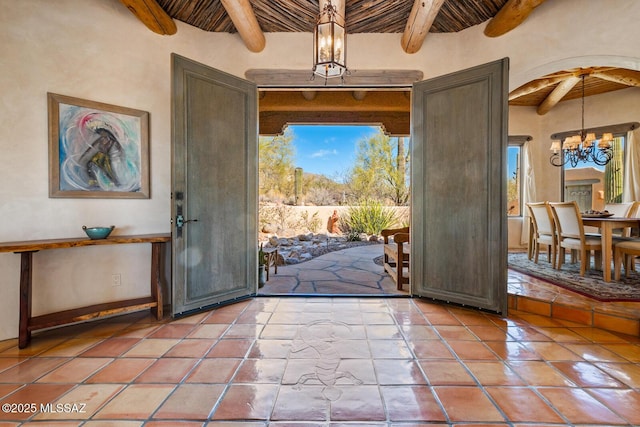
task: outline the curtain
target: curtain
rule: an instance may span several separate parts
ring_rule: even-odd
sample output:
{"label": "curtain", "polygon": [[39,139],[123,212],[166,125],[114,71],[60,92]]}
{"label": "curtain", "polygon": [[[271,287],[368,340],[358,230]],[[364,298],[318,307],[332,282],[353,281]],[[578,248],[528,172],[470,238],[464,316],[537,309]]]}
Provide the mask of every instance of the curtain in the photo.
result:
{"label": "curtain", "polygon": [[630,130],[627,134],[627,138],[625,146],[625,159],[623,183],[623,202],[640,201],[640,128],[636,128],[635,130]]}
{"label": "curtain", "polygon": [[528,245],[529,227],[530,220],[529,218],[530,214],[525,204],[529,202],[536,202],[537,200],[535,182],[535,176],[532,161],[530,142],[525,142],[521,148],[523,171],[522,178],[523,182],[522,189],[523,194],[522,195],[523,217],[520,243],[524,245]]}

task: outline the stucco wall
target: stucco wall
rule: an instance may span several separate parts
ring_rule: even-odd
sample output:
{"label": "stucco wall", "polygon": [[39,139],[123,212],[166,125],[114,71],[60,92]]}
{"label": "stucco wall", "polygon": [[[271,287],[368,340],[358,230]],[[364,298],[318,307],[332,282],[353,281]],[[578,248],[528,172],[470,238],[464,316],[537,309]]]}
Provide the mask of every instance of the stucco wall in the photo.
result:
{"label": "stucco wall", "polygon": [[[207,33],[179,22],[176,36],[161,36],[149,31],[117,0],[0,0],[0,148],[2,163],[0,170],[0,241],[82,236],[81,225],[115,224],[122,235],[170,231],[171,139],[170,53],[175,53],[242,77],[248,68],[279,68],[310,69],[311,34],[266,34],[267,46],[261,53],[249,53],[237,35]],[[629,0],[588,1],[564,0],[542,4],[522,26],[500,38],[488,39],[482,33],[484,24],[453,34],[430,34],[419,53],[407,55],[400,48],[400,34],[370,35],[357,34],[349,37],[349,67],[356,69],[420,69],[427,78],[509,56],[511,90],[541,75],[571,66],[618,65],[640,70],[640,55],[635,54],[640,34],[635,18],[640,15],[640,2]],[[150,112],[151,172],[151,199],[145,200],[48,199],[47,91],[55,93],[144,110]],[[149,248],[143,245],[44,251],[34,256],[34,315],[106,300],[147,294]],[[540,199],[559,197],[558,171],[548,166],[548,134],[576,127],[576,105],[568,102],[542,118],[529,108],[511,108],[509,133],[533,135],[536,173]],[[19,257],[13,254],[0,254],[0,339],[17,336]],[[588,102],[587,123],[594,126],[639,119],[639,89],[628,89]],[[122,274],[122,287],[111,287],[111,274]],[[593,30],[576,32],[572,22]]]}

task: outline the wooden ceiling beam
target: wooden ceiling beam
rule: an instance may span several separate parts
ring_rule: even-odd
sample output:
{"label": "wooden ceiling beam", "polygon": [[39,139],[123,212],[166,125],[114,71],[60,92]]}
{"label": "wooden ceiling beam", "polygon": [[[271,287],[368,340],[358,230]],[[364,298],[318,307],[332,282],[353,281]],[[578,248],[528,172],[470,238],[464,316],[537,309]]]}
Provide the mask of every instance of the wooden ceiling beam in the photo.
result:
{"label": "wooden ceiling beam", "polygon": [[568,75],[560,75],[562,76],[557,76],[545,78],[534,80],[512,91],[509,95],[509,101],[514,100],[520,97],[536,92],[545,88],[556,84],[566,79]]}
{"label": "wooden ceiling beam", "polygon": [[221,2],[247,48],[252,52],[260,52],[264,49],[266,42],[264,34],[261,29],[253,10],[249,0],[221,0]]}
{"label": "wooden ceiling beam", "polygon": [[401,39],[401,46],[406,53],[415,53],[419,51],[429,31],[445,0],[414,0],[413,6],[406,24],[404,32]]}
{"label": "wooden ceiling beam", "polygon": [[363,101],[367,95],[368,92],[366,91],[361,91],[357,90],[352,92],[352,96],[355,100],[359,101]]}
{"label": "wooden ceiling beam", "polygon": [[604,80],[622,84],[629,86],[640,87],[640,71],[625,69],[616,69],[614,70],[610,70],[598,72],[598,71],[591,73],[591,77],[596,77]]}
{"label": "wooden ceiling beam", "polygon": [[538,107],[536,112],[540,115],[543,115],[550,111],[557,103],[582,79],[578,76],[570,76],[565,79],[561,82],[556,87]]}
{"label": "wooden ceiling beam", "polygon": [[498,37],[512,30],[524,22],[533,10],[546,0],[509,0],[488,23],[484,30],[484,34],[489,37]]}
{"label": "wooden ceiling beam", "polygon": [[174,35],[177,31],[177,26],[173,20],[160,6],[156,0],[120,0],[120,2],[130,10],[147,28],[156,33],[162,35]]}
{"label": "wooden ceiling beam", "polygon": [[[301,94],[307,101],[311,101],[314,100],[317,95],[317,92],[315,91],[302,91]],[[263,92],[261,93],[265,95],[260,99],[264,99],[265,98],[267,93],[265,92]]]}

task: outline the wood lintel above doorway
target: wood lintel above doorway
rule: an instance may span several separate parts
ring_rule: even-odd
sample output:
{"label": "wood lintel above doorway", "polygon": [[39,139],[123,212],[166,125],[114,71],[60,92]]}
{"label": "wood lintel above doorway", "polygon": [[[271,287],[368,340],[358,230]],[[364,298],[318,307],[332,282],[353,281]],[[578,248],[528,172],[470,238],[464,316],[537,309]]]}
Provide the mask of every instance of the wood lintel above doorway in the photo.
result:
{"label": "wood lintel above doorway", "polygon": [[406,89],[352,90],[317,90],[309,88],[305,90],[295,90],[261,91],[259,99],[259,127],[261,135],[280,135],[288,124],[349,124],[380,125],[385,133],[392,136],[405,136],[410,134],[410,90]]}
{"label": "wood lintel above doorway", "polygon": [[311,70],[250,69],[246,71],[245,77],[256,84],[260,90],[259,111],[259,126],[261,135],[276,135],[282,133],[287,124],[349,124],[380,125],[385,133],[392,136],[405,136],[410,134],[410,93],[413,83],[423,80],[423,72],[418,70],[351,70],[342,78],[325,79],[313,76]]}
{"label": "wood lintel above doorway", "polygon": [[351,88],[410,88],[413,83],[423,80],[424,76],[421,70],[348,70],[342,78],[334,78],[326,79],[314,75],[311,70],[272,69],[250,69],[245,72],[245,79],[254,82],[259,88],[332,88],[336,89]]}
{"label": "wood lintel above doorway", "polygon": [[410,113],[379,113],[371,112],[367,113],[359,112],[303,112],[291,111],[289,112],[261,112],[259,121],[259,131],[261,136],[278,135],[282,133],[287,125],[296,124],[316,124],[320,125],[324,124],[367,125],[379,125],[384,133],[390,136],[408,136],[410,133]]}

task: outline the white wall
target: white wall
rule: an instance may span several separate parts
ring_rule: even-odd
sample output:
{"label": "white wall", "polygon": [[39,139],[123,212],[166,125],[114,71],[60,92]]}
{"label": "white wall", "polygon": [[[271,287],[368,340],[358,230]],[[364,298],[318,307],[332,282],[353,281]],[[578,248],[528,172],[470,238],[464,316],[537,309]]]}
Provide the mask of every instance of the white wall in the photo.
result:
{"label": "white wall", "polygon": [[[311,33],[266,34],[267,46],[261,53],[250,53],[235,34],[210,34],[177,21],[178,34],[164,37],[147,30],[118,0],[0,0],[0,160],[0,241],[23,240],[82,236],[81,225],[116,225],[118,234],[137,234],[170,231],[171,137],[170,53],[174,52],[241,77],[248,68],[279,68],[310,69]],[[518,29],[493,40],[482,35],[484,24],[453,34],[430,34],[421,50],[412,56],[401,51],[399,34],[349,36],[349,67],[355,69],[420,69],[427,78],[509,56],[511,90],[541,75],[571,66],[620,65],[640,70],[640,56],[636,53],[640,29],[633,20],[640,15],[640,2],[633,0],[567,0],[543,3]],[[151,199],[142,200],[48,199],[48,171],[47,92],[55,93],[144,110],[150,113]],[[141,245],[44,251],[34,255],[34,315],[106,300],[146,295],[148,286],[150,248]],[[575,127],[575,105],[567,104],[541,118],[525,108],[511,109],[510,134],[531,134],[540,145],[538,184],[547,188],[538,193],[554,197],[554,171],[546,167],[548,134]],[[17,336],[18,309],[19,255],[0,253],[0,339]],[[619,104],[618,92],[606,97],[599,110],[588,111],[587,123],[594,126],[638,119],[638,89],[625,90],[623,106]],[[123,285],[114,289],[110,284],[112,273],[121,273]]]}

